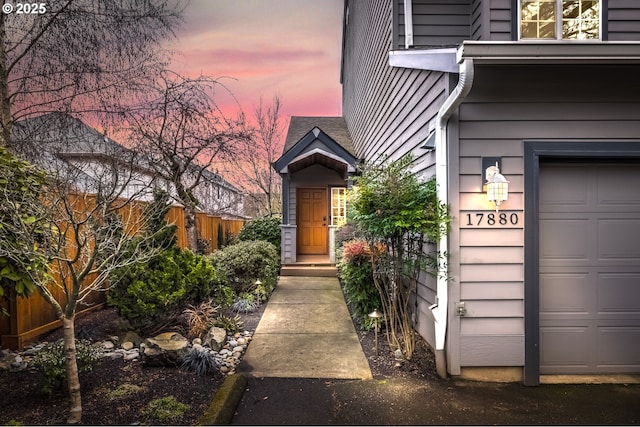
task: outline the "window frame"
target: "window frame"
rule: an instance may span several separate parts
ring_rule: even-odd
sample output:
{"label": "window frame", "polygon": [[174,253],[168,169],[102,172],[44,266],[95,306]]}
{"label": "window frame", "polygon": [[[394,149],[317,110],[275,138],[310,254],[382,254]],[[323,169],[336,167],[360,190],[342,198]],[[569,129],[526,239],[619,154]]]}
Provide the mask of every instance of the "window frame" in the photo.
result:
{"label": "window frame", "polygon": [[606,40],[605,35],[605,18],[607,17],[606,10],[608,6],[606,0],[597,0],[599,3],[599,18],[598,37],[596,38],[582,39],[568,39],[563,38],[563,18],[562,20],[563,5],[562,0],[554,0],[556,16],[555,24],[556,36],[555,38],[522,38],[522,4],[523,0],[515,0],[513,3],[516,8],[515,14],[516,20],[517,40],[527,42],[527,41],[538,42],[547,42],[551,43],[556,42],[567,42],[574,43],[597,42]]}
{"label": "window frame", "polygon": [[[329,196],[330,200],[329,207],[330,212],[329,213],[330,222],[329,223],[330,225],[339,226],[344,224],[347,220],[347,187],[337,186],[330,186]],[[334,198],[333,196],[334,190],[342,190],[342,197],[338,196],[338,202],[341,203],[341,206],[337,206],[338,209],[342,207],[344,208],[344,216],[334,216]],[[341,224],[336,223],[335,218],[344,218],[344,222]]]}

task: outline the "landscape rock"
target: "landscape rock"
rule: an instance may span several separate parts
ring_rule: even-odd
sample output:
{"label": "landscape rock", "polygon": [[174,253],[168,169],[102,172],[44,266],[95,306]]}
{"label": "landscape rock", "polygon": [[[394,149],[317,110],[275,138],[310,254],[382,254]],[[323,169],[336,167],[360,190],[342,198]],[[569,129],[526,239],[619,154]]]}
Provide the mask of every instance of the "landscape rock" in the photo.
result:
{"label": "landscape rock", "polygon": [[203,345],[208,346],[215,351],[220,351],[224,345],[226,341],[227,334],[225,329],[213,326],[215,327],[210,328],[203,340]]}
{"label": "landscape rock", "polygon": [[115,348],[115,344],[111,341],[107,340],[101,342],[102,348],[106,351],[113,351]]}
{"label": "landscape rock", "polygon": [[153,338],[149,338],[144,341],[144,346],[141,346],[141,355],[142,363],[146,366],[168,366],[175,367],[180,366],[189,349],[189,340],[180,334],[175,332],[169,332],[158,335]]}
{"label": "landscape rock", "polygon": [[135,347],[139,347],[143,340],[136,332],[132,331],[128,331],[125,335],[119,338],[119,343],[123,343],[129,342],[133,343],[134,348]]}
{"label": "landscape rock", "polygon": [[140,356],[139,350],[134,348],[134,349],[131,350],[126,352],[124,355],[124,360],[126,361],[130,361],[136,359],[138,359]]}
{"label": "landscape rock", "polygon": [[134,343],[130,341],[126,341],[122,343],[121,348],[125,350],[126,351],[128,351],[134,348]]}

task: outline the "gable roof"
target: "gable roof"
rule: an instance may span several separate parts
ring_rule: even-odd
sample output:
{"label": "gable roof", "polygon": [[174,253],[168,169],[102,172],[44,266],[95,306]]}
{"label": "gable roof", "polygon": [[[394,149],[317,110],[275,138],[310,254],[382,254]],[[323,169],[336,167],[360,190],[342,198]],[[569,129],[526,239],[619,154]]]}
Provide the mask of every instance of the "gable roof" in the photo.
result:
{"label": "gable roof", "polygon": [[316,127],[322,131],[355,157],[356,155],[354,146],[344,118],[340,117],[292,116],[289,126],[283,150],[283,154],[287,152],[306,135]]}
{"label": "gable roof", "polygon": [[[353,145],[347,129],[345,120],[341,117],[299,117],[293,116],[291,122],[282,156],[272,164],[278,173],[287,173],[307,167],[312,164],[319,163],[345,174],[355,171],[355,164],[359,161],[354,153]],[[321,142],[325,148],[311,148],[315,141]],[[321,124],[333,134],[327,134],[320,126]],[[346,145],[349,149],[342,145]]]}

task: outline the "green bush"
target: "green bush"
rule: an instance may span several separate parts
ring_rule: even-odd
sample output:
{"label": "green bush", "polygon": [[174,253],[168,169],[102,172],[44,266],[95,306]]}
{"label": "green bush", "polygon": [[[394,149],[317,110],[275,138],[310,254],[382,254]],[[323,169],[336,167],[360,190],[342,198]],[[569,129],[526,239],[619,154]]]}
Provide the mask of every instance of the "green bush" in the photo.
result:
{"label": "green bush", "polygon": [[180,312],[189,304],[197,304],[210,298],[217,304],[216,297],[222,290],[220,277],[206,257],[197,255],[188,250],[173,247],[164,250],[147,264],[140,264],[117,270],[111,278],[114,285],[109,292],[108,299],[109,304],[116,307],[121,317],[129,321],[134,328],[144,330],[159,321]]}
{"label": "green bush", "polygon": [[151,400],[142,411],[143,415],[155,420],[162,422],[169,422],[177,419],[183,416],[186,411],[190,408],[190,406],[179,401],[173,396],[170,396]]}
{"label": "green bush", "polygon": [[[60,339],[54,343],[47,346],[36,353],[33,359],[33,364],[45,374],[46,382],[42,389],[44,393],[50,394],[55,390],[60,389],[66,377],[64,342]],[[75,343],[76,347],[76,359],[79,373],[91,371],[101,361],[102,351],[100,345],[92,345],[91,341],[77,339]]]}
{"label": "green bush", "polygon": [[338,265],[339,277],[341,282],[347,303],[352,307],[354,319],[365,329],[370,329],[375,326],[375,320],[367,317],[373,310],[381,308],[380,297],[374,283],[369,249],[365,240],[353,240],[343,243],[343,255]]}
{"label": "green bush", "polygon": [[254,292],[257,287],[255,283],[258,278],[262,283],[259,297],[264,300],[272,291],[276,284],[279,267],[279,257],[273,244],[265,241],[244,241],[228,246],[209,255],[211,261],[228,286],[231,286],[236,294],[244,292]]}
{"label": "green bush", "polygon": [[275,247],[278,254],[280,253],[281,241],[281,233],[280,226],[281,222],[280,218],[270,217],[264,217],[255,219],[245,224],[238,236],[239,241],[245,241],[260,240],[272,243]]}

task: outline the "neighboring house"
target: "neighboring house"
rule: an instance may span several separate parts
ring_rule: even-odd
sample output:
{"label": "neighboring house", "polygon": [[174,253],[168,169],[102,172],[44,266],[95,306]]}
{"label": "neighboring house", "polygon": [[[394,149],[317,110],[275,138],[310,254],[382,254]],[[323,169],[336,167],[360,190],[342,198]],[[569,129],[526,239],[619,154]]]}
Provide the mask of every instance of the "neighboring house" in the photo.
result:
{"label": "neighboring house", "polygon": [[[414,171],[425,177],[436,175],[441,199],[449,204],[454,221],[448,237],[438,247],[449,256],[444,278],[428,280],[417,291],[416,329],[435,350],[439,373],[479,379],[522,381],[529,386],[551,379],[553,374],[640,374],[640,91],[640,0],[345,0],[342,77],[344,118],[355,149],[353,156],[369,161],[388,154],[393,160],[410,151],[416,157]],[[509,197],[496,209],[483,187],[495,164],[509,183]],[[293,199],[296,195],[289,184],[288,224],[292,224]]]}
{"label": "neighboring house", "polygon": [[346,221],[346,190],[351,184],[349,179],[354,174],[357,161],[344,118],[340,117],[291,117],[282,156],[272,165],[282,178],[282,230],[281,259],[283,264],[292,264],[307,255],[326,257],[327,261],[335,262],[334,241],[335,229]]}
{"label": "neighboring house", "polygon": [[[106,186],[113,186],[116,192],[120,192],[120,197],[146,201],[153,200],[153,188],[163,188],[171,194],[175,193],[171,184],[158,178],[148,160],[109,138],[77,119],[62,113],[52,113],[16,122],[12,132],[23,157],[49,171],[64,175],[73,182],[78,191],[93,193],[104,190]],[[200,202],[198,208],[203,212],[233,218],[243,217],[243,193],[214,172],[205,170],[201,184],[193,191]]]}

